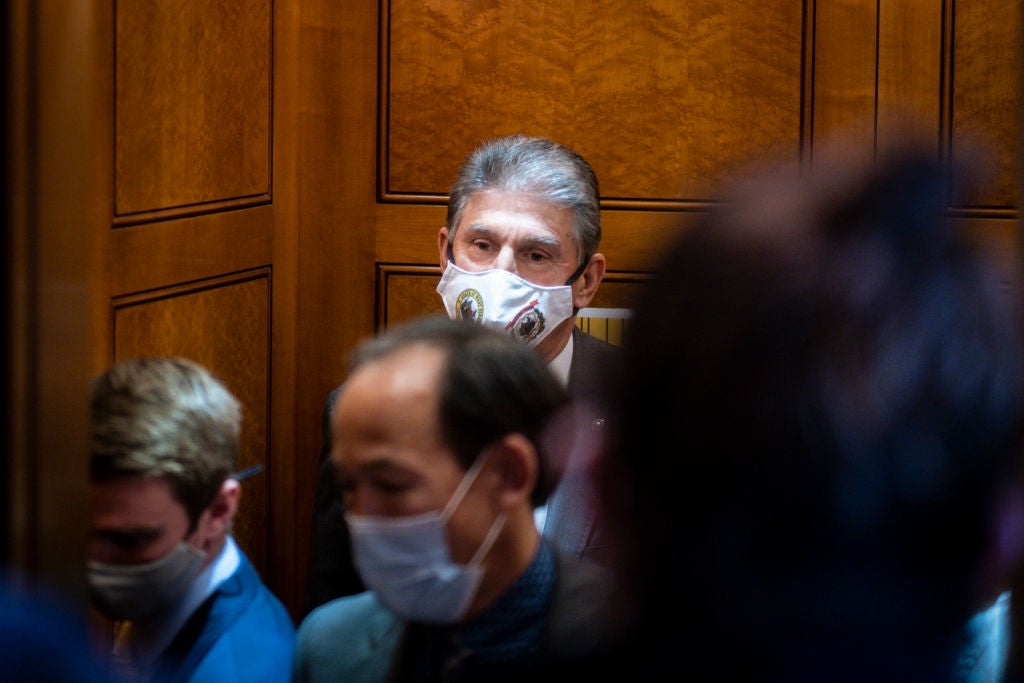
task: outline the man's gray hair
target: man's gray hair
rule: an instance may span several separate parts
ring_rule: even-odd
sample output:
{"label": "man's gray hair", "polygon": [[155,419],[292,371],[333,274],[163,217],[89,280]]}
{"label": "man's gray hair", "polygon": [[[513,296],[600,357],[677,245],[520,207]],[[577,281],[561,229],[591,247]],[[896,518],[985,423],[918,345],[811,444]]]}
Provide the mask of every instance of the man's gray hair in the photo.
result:
{"label": "man's gray hair", "polygon": [[467,204],[475,194],[488,190],[528,194],[541,201],[572,210],[580,266],[588,262],[598,248],[601,237],[599,194],[597,178],[592,168],[584,158],[569,148],[546,138],[512,135],[486,141],[467,157],[450,192],[446,224],[449,243],[453,241]]}

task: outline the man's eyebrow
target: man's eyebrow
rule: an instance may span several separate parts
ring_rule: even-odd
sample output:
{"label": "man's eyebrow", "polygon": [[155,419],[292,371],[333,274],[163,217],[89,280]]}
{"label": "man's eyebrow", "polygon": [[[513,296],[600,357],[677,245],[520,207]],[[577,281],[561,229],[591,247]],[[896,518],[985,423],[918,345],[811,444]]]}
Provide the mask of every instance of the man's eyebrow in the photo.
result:
{"label": "man's eyebrow", "polygon": [[[404,472],[408,470],[406,466],[387,456],[382,456],[360,465],[359,470],[364,473],[376,473],[394,471],[400,471]],[[347,467],[333,460],[332,459],[331,463],[336,479],[343,480],[351,476],[351,473]]]}
{"label": "man's eyebrow", "polygon": [[562,243],[558,238],[546,234],[544,235],[529,236],[520,241],[520,246],[538,246],[550,248],[560,247]]}
{"label": "man's eyebrow", "polygon": [[[556,237],[549,234],[541,234],[537,235],[528,235],[517,242],[517,246],[561,247],[562,242]],[[464,227],[466,237],[470,239],[481,237],[496,239],[495,233],[492,229],[485,225],[476,223],[471,223]]]}
{"label": "man's eyebrow", "polygon": [[487,226],[480,223],[472,222],[462,228],[461,234],[467,234],[472,233],[471,238],[480,236],[489,237],[493,235],[493,231]]}
{"label": "man's eyebrow", "polygon": [[407,466],[391,458],[386,457],[373,460],[365,464],[362,469],[367,472],[375,473],[393,471],[405,472],[409,470]]}
{"label": "man's eyebrow", "polygon": [[92,530],[92,536],[117,543],[132,542],[142,542],[150,540],[157,537],[161,534],[161,529],[152,527],[139,527],[137,528],[122,528],[114,529],[102,528]]}

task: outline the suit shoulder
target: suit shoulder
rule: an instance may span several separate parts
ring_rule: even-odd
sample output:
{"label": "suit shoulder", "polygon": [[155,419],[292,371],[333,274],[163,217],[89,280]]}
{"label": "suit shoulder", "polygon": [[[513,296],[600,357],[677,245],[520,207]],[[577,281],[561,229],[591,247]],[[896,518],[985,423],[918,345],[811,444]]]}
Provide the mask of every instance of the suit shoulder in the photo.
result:
{"label": "suit shoulder", "polygon": [[[586,333],[578,328],[573,329],[573,353],[569,375],[569,387],[575,398],[602,405],[606,402],[607,394],[612,390],[621,374],[624,358],[624,352],[622,348]],[[604,412],[605,408],[599,408],[599,412]]]}
{"label": "suit shoulder", "polygon": [[[244,553],[239,549],[240,565],[229,581],[237,581],[236,591],[240,594],[252,596],[247,601],[242,619],[258,622],[260,635],[265,636],[269,639],[279,639],[291,641],[295,634],[295,625],[289,613],[277,596],[265,585],[254,567]],[[228,592],[233,590],[227,581],[223,589]]]}
{"label": "suit shoulder", "polygon": [[298,639],[300,646],[322,643],[334,649],[340,640],[381,637],[401,626],[401,622],[379,602],[371,591],[366,591],[357,594],[345,596],[332,600],[311,611],[302,621],[298,629]]}
{"label": "suit shoulder", "polygon": [[574,347],[585,349],[585,352],[595,354],[613,357],[619,357],[623,355],[623,348],[588,333],[577,327],[573,329]]}
{"label": "suit shoulder", "polygon": [[302,683],[316,683],[339,680],[358,681],[383,681],[404,624],[377,601],[373,593],[369,591],[335,599],[311,611],[299,625],[295,657],[293,665],[293,680]]}

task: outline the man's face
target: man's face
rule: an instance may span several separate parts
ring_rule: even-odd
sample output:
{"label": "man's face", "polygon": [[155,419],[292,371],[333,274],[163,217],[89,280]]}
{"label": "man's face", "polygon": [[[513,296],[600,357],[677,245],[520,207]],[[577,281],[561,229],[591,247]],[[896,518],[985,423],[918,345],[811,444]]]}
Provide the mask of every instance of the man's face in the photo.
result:
{"label": "man's face", "polygon": [[154,561],[168,554],[181,541],[185,539],[190,525],[184,506],[173,497],[170,484],[162,478],[128,477],[91,485],[92,508],[92,528],[89,547],[90,561],[114,564],[140,564]]}
{"label": "man's face", "polygon": [[579,255],[573,232],[573,215],[570,209],[551,205],[524,194],[488,191],[471,196],[451,244],[455,263],[464,270],[475,272],[491,269],[502,269],[516,274],[534,284],[545,286],[563,286],[577,269]]}
{"label": "man's face", "polygon": [[[452,452],[442,441],[438,420],[438,386],[443,354],[440,350],[420,345],[413,345],[363,366],[347,379],[332,413],[333,450],[331,455],[347,510],[356,515],[392,517],[405,517],[443,509],[465,474]],[[497,475],[485,465],[446,525],[446,532],[453,559],[457,562],[467,562],[482,542],[499,511],[496,497]]]}
{"label": "man's face", "polygon": [[[490,190],[474,194],[468,202],[451,244],[454,263],[464,270],[472,272],[500,269],[514,273],[531,283],[542,286],[564,286],[578,268],[579,249],[574,237],[572,210],[540,201],[529,195]],[[589,305],[605,272],[604,255],[597,253],[592,256],[583,274],[571,284],[573,306],[579,310]],[[552,361],[565,347],[575,323],[574,317],[563,321],[535,347],[546,363]],[[448,267],[448,227],[441,227],[438,238],[441,269]]]}

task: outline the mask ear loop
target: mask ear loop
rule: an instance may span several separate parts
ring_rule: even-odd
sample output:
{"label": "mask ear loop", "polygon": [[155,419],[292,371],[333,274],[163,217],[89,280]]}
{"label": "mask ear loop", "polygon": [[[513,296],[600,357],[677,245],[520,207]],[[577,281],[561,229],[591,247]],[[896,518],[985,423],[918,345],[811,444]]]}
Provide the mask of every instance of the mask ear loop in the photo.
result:
{"label": "mask ear loop", "polygon": [[[490,449],[486,449],[480,454],[466,473],[447,504],[441,514],[441,522],[446,524],[478,475],[490,453]],[[492,547],[505,523],[507,512],[502,510],[496,518],[480,546],[472,557],[467,566],[475,566],[479,564]]]}
{"label": "mask ear loop", "polygon": [[451,234],[449,234],[449,238],[447,241],[446,250],[446,254],[447,258],[450,263],[454,264],[453,248],[451,237]]}
{"label": "mask ear loop", "polygon": [[565,283],[565,287],[566,286],[572,285],[582,274],[590,263],[592,256],[578,266],[578,267]]}
{"label": "mask ear loop", "polygon": [[[578,266],[578,267],[566,282],[565,285],[570,286],[579,278],[589,265],[592,259],[592,256]],[[577,306],[573,305],[572,314],[577,315],[580,309]]]}
{"label": "mask ear loop", "polygon": [[484,463],[489,455],[490,449],[486,449],[479,455],[464,476],[441,513],[441,521],[443,525],[448,521],[464,497],[469,488],[475,480]]}
{"label": "mask ear loop", "polygon": [[483,542],[469,562],[467,566],[478,566],[495,542],[505,522],[507,515],[506,511],[502,510],[494,521]]}

